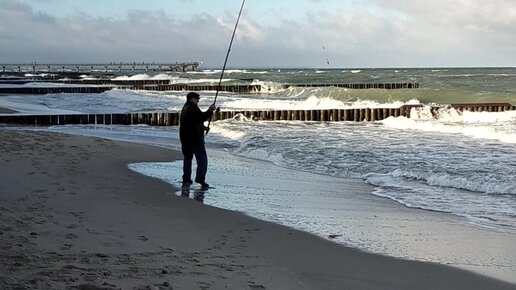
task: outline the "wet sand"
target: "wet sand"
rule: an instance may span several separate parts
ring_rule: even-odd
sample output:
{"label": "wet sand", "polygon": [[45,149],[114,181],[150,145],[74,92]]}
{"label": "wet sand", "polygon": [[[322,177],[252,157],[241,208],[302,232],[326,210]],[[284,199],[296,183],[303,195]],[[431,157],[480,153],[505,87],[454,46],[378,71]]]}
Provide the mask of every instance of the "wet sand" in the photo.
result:
{"label": "wet sand", "polygon": [[[264,220],[284,225],[315,234],[334,242],[373,253],[412,260],[434,262],[472,271],[511,282],[516,284],[516,234],[486,227],[465,218],[446,213],[407,207],[397,202],[373,194],[375,187],[369,185],[360,179],[336,177],[283,168],[254,159],[242,158],[222,151],[210,150],[210,158],[209,183],[214,187],[205,194],[195,186],[189,193],[190,197],[216,207],[233,210]],[[137,172],[164,180],[173,185],[180,187],[182,171],[182,160],[173,162],[129,164],[129,167]]]}
{"label": "wet sand", "polygon": [[176,189],[164,182],[138,174],[126,168],[128,163],[143,161],[171,161],[181,157],[176,151],[101,139],[50,133],[0,130],[0,250],[0,289],[23,288],[53,289],[94,287],[109,289],[129,288],[180,289],[516,289],[516,285],[503,282],[458,269],[436,264],[403,260],[366,253],[339,245],[306,233],[275,224],[254,219],[240,213],[207,206],[191,200],[175,196]]}

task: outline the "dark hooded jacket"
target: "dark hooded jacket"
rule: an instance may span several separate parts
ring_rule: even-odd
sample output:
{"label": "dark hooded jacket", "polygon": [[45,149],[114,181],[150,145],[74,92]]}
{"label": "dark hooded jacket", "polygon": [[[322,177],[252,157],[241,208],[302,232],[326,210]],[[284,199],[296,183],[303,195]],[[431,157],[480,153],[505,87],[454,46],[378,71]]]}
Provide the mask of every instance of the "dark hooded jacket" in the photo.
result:
{"label": "dark hooded jacket", "polygon": [[180,139],[182,146],[190,146],[202,144],[204,143],[204,122],[209,119],[213,112],[209,110],[203,113],[198,106],[194,103],[189,100],[187,100],[182,109],[180,117],[180,126],[179,131],[180,135]]}

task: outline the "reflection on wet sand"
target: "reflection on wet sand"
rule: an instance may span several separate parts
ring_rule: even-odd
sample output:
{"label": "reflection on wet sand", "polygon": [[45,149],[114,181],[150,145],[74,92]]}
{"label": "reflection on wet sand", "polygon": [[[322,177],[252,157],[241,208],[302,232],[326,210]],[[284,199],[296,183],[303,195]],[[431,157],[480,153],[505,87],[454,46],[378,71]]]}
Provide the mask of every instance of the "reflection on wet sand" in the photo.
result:
{"label": "reflection on wet sand", "polygon": [[188,187],[189,188],[182,188],[181,192],[181,196],[189,198],[190,197],[190,193],[193,193],[193,197],[192,198],[196,201],[201,202],[199,203],[204,203],[204,198],[206,191],[207,190],[196,189],[192,189]]}

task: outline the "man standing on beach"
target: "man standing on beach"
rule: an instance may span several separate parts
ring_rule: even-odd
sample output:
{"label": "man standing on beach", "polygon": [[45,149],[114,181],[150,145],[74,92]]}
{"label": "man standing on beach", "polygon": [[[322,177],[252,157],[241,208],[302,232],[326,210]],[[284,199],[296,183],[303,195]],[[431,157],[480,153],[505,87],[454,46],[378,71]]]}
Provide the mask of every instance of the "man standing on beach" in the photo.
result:
{"label": "man standing on beach", "polygon": [[206,112],[202,112],[198,106],[200,95],[194,92],[189,92],[186,97],[187,99],[182,109],[180,117],[180,126],[179,130],[182,152],[184,157],[183,162],[183,168],[182,185],[183,189],[188,188],[192,183],[191,175],[192,167],[192,160],[194,155],[197,163],[195,182],[201,184],[201,189],[208,189],[209,185],[205,182],[205,178],[207,170],[208,161],[204,141],[204,134],[207,129],[203,123],[211,117],[215,108],[215,104],[212,104]]}

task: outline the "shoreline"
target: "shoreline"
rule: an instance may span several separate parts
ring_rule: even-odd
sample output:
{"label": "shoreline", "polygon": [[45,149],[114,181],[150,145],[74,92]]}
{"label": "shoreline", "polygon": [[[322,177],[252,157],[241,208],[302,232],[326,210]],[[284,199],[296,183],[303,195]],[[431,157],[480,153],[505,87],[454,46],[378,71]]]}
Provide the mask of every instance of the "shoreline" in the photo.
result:
{"label": "shoreline", "polygon": [[19,286],[42,288],[61,288],[85,285],[114,288],[171,286],[175,289],[209,288],[260,289],[516,289],[516,285],[443,265],[398,259],[368,253],[345,247],[304,232],[252,218],[240,213],[207,206],[173,195],[176,190],[166,183],[129,170],[126,164],[145,161],[168,162],[182,157],[178,151],[104,139],[43,132],[14,131],[0,128],[0,143],[4,149],[0,154],[0,184],[1,214],[0,243],[6,246],[0,250],[0,286],[7,289]]}
{"label": "shoreline", "polygon": [[[516,270],[516,235],[486,228],[468,222],[465,218],[453,214],[408,207],[390,199],[374,195],[374,187],[365,183],[360,179],[334,177],[278,167],[267,162],[236,156],[215,150],[210,152],[209,181],[216,188],[201,196],[201,201],[208,205],[244,213],[249,216],[304,231],[333,242],[367,252],[404,259],[438,263],[472,271],[514,283]],[[180,186],[179,178],[182,173],[182,165],[181,161],[167,163],[150,163],[130,164],[129,168],[145,175],[161,179],[174,186]],[[190,191],[194,199],[200,200],[196,189]]]}

